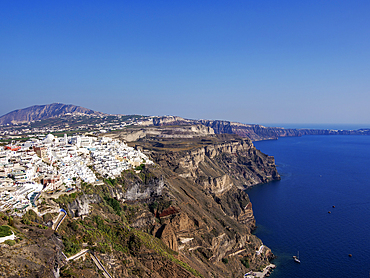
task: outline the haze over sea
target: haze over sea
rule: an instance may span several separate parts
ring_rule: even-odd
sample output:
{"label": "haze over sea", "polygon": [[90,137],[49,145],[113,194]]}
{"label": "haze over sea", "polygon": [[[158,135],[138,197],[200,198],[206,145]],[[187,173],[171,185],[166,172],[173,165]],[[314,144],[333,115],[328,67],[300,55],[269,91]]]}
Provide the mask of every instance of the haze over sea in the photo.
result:
{"label": "haze over sea", "polygon": [[[257,225],[256,235],[270,248],[277,257],[274,261],[277,267],[270,277],[369,277],[370,269],[370,158],[370,136],[309,136],[280,138],[276,140],[254,142],[256,148],[269,155],[274,155],[282,181],[274,182],[257,186],[247,191],[252,202]],[[295,263],[292,258],[299,251],[301,264]]]}
{"label": "haze over sea", "polygon": [[365,129],[370,128],[370,124],[318,124],[309,124],[311,123],[303,124],[292,124],[294,123],[289,124],[285,124],[265,123],[267,124],[262,124],[263,126],[270,127],[282,127],[288,129],[292,128],[293,129],[323,129],[344,130],[352,130]]}

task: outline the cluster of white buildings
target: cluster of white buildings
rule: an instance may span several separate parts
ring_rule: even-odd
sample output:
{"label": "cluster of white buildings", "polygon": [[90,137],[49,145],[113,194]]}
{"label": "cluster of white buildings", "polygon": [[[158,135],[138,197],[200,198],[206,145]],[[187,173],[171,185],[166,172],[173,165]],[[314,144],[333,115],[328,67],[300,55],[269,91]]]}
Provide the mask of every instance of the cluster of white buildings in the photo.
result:
{"label": "cluster of white buildings", "polygon": [[94,172],[98,173],[104,178],[114,178],[121,175],[122,171],[130,169],[143,164],[153,164],[146,155],[138,151],[122,142],[106,137],[91,137],[79,136],[67,137],[67,135],[58,138],[50,134],[42,139],[33,139],[23,143],[5,146],[0,152],[0,210],[16,209],[21,212],[31,207],[35,207],[35,201],[42,190],[48,193],[64,190],[68,191],[76,187],[76,181],[82,181],[88,183],[93,183],[98,180]]}
{"label": "cluster of white buildings", "polygon": [[[105,133],[109,131],[124,129],[127,126],[134,125],[138,125],[138,120],[135,118],[133,118],[122,120],[122,115],[98,116],[94,115],[78,114],[79,113],[70,114],[68,113],[63,116],[67,118],[74,124],[69,125],[64,122],[51,126],[47,125],[48,126],[42,125],[38,127],[33,127],[33,123],[37,122],[41,122],[41,120],[31,122],[23,123],[19,123],[0,125],[0,139],[5,139],[18,138],[26,134],[29,136],[39,136],[40,134],[44,134],[58,132],[63,132],[77,130],[83,130],[97,134],[100,133]],[[86,118],[94,118],[98,122],[94,124],[94,119],[91,120],[90,123],[86,123]],[[80,120],[85,123],[78,124],[79,119]]]}
{"label": "cluster of white buildings", "polygon": [[40,183],[26,182],[24,183],[17,183],[12,190],[6,190],[0,191],[0,211],[5,211],[9,209],[14,210],[15,212],[19,211],[20,213],[27,210],[27,208],[32,207],[36,207],[35,201],[41,191],[43,186]]}
{"label": "cluster of white buildings", "polygon": [[147,157],[146,155],[125,144],[107,137],[103,137],[99,143],[95,145],[91,150],[91,154],[93,161],[94,169],[103,176],[113,178],[121,174],[125,170],[138,166],[141,164],[148,164],[152,163]]}

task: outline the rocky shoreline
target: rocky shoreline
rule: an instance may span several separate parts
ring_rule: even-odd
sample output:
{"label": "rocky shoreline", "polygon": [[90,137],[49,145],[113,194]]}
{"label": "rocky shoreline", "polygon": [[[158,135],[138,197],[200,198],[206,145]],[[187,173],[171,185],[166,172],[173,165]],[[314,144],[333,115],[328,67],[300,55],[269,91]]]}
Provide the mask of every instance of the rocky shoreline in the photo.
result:
{"label": "rocky shoreline", "polygon": [[270,276],[270,274],[276,267],[276,265],[272,264],[270,264],[264,268],[263,271],[251,271],[245,274],[244,277],[245,278],[253,278],[257,277],[262,278]]}

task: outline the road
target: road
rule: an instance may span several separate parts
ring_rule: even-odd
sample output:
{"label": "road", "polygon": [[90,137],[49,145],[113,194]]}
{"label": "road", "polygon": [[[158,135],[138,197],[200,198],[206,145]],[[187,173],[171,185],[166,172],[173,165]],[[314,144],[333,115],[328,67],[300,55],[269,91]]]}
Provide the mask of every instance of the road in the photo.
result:
{"label": "road", "polygon": [[97,257],[92,253],[90,251],[90,255],[92,259],[98,268],[103,271],[103,275],[107,278],[113,278],[108,272],[105,268],[101,263]]}
{"label": "road", "polygon": [[58,224],[53,224],[52,228],[53,228],[56,232],[57,230],[58,229],[60,225],[63,221],[67,215],[67,213],[64,209],[60,209],[60,212],[56,222]]}
{"label": "road", "polygon": [[66,258],[67,261],[72,260],[74,260],[78,258],[83,255],[89,251],[89,249],[84,249],[82,250],[78,253],[68,258]]}

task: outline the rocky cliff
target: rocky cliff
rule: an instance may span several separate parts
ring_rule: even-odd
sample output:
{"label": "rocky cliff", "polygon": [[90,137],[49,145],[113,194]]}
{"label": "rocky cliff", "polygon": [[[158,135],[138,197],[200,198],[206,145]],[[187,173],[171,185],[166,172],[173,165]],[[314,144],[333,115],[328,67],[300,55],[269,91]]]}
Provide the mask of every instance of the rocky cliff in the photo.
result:
{"label": "rocky cliff", "polygon": [[370,129],[348,130],[320,129],[287,129],[280,127],[267,127],[256,124],[246,124],[235,122],[220,120],[197,120],[185,119],[180,117],[170,116],[164,116],[160,117],[156,117],[145,120],[141,123],[146,126],[155,126],[178,125],[198,125],[200,124],[212,128],[216,134],[234,134],[248,138],[254,141],[258,140],[275,139],[281,137],[311,135],[370,135]]}
{"label": "rocky cliff", "polygon": [[348,130],[320,129],[288,129],[280,127],[267,127],[260,125],[251,125],[232,122],[227,121],[223,121],[201,120],[200,122],[206,126],[213,128],[216,134],[228,133],[231,134],[236,134],[242,137],[247,137],[255,141],[258,140],[272,139],[276,139],[280,137],[298,136],[311,135],[370,135],[370,129]]}
{"label": "rocky cliff", "polygon": [[[114,180],[99,178],[104,182],[93,185],[82,182],[80,192],[60,197],[55,201],[69,213],[55,233],[44,225],[57,218],[57,214],[45,214],[42,218],[34,213],[27,214],[22,220],[16,218],[13,224],[16,234],[23,239],[16,242],[14,246],[2,246],[1,252],[11,255],[0,257],[0,265],[14,265],[11,269],[0,268],[0,274],[4,277],[13,277],[17,275],[24,277],[35,277],[39,274],[48,277],[77,277],[102,277],[91,257],[87,255],[74,261],[65,259],[84,249],[88,249],[99,258],[112,277],[240,277],[250,270],[258,270],[268,264],[273,255],[268,247],[262,248],[262,252],[257,252],[262,246],[262,241],[251,233],[255,226],[252,205],[248,196],[243,189],[250,186],[279,179],[273,157],[268,156],[255,149],[250,139],[228,134],[187,137],[178,137],[179,133],[173,132],[164,137],[157,134],[149,134],[130,144],[145,151],[156,164],[143,167],[136,171],[128,170]],[[18,253],[19,248],[30,251]],[[30,267],[18,262],[29,262]],[[199,133],[197,127],[192,133]],[[180,134],[184,135],[182,128]],[[41,197],[40,204],[44,202]]]}
{"label": "rocky cliff", "polygon": [[128,128],[107,134],[106,136],[123,141],[128,142],[138,141],[139,140],[146,137],[151,138],[171,138],[186,139],[211,135],[215,134],[214,130],[210,127],[199,124],[196,125],[175,125],[177,126],[169,125],[152,126],[144,127],[146,126],[132,127]]}
{"label": "rocky cliff", "polygon": [[[194,148],[184,150],[184,141],[180,149],[175,147],[173,151],[167,143],[166,151],[160,152],[158,148],[151,155],[157,163],[163,167],[171,168],[175,173],[184,178],[189,178],[202,185],[204,190],[212,194],[217,194],[228,190],[228,187],[236,186],[241,189],[261,183],[265,183],[269,181],[278,179],[279,175],[276,170],[273,157],[264,154],[257,150],[250,139],[236,136],[219,135],[212,138],[212,139],[200,141],[198,146],[192,141]],[[142,147],[148,148],[147,142],[143,142]],[[178,146],[177,141],[173,141],[174,146]],[[158,146],[158,144],[154,144],[151,140],[152,145]]]}
{"label": "rocky cliff", "polygon": [[160,168],[165,183],[161,199],[153,199],[151,205],[156,204],[152,211],[159,221],[154,225],[147,215],[140,213],[139,221],[143,224],[142,228],[149,226],[152,234],[159,238],[171,249],[180,253],[190,265],[199,271],[205,277],[226,277],[234,275],[241,275],[246,272],[241,261],[248,261],[251,268],[256,269],[267,263],[272,254],[267,247],[262,256],[258,256],[256,251],[262,244],[260,240],[251,234],[255,226],[252,205],[247,194],[243,191],[246,187],[275,180],[280,178],[275,166],[273,157],[268,156],[255,149],[250,139],[229,135],[219,135],[196,140],[181,140],[182,145],[178,140],[161,140],[157,141],[152,138],[143,139],[134,144],[150,151],[149,155]]}
{"label": "rocky cliff", "polygon": [[70,203],[68,205],[68,211],[72,217],[81,217],[87,215],[91,212],[91,204],[98,203],[100,203],[102,200],[100,196],[96,194],[91,194],[89,195],[85,194],[81,196],[80,196]]}

